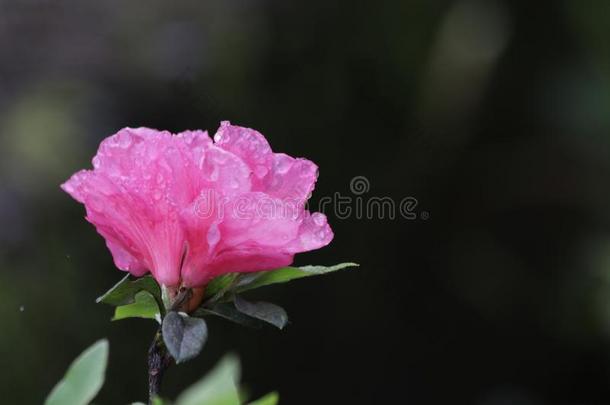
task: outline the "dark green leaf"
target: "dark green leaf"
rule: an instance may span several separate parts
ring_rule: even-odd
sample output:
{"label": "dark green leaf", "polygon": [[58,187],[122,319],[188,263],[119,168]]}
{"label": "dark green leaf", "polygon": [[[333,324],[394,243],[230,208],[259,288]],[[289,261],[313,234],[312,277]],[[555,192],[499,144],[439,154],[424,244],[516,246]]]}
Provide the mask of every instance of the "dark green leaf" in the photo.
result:
{"label": "dark green leaf", "polygon": [[164,342],[170,353],[178,364],[196,357],[200,352],[207,339],[207,325],[203,319],[191,317],[185,314],[172,311],[165,316],[162,325],[162,333]]}
{"label": "dark green leaf", "polygon": [[120,320],[128,318],[135,318],[155,319],[160,322],[160,310],[157,302],[153,296],[147,291],[140,291],[135,296],[135,300],[133,303],[121,306],[115,307],[115,314],[112,320]]}
{"label": "dark green leaf", "polygon": [[239,393],[236,385],[239,379],[240,369],[238,360],[232,356],[226,356],[204,378],[190,387],[177,398],[176,405],[240,405]]}
{"label": "dark green leaf", "polygon": [[104,382],[106,368],[108,355],[108,341],[104,339],[97,342],[87,349],[78,357],[74,361],[70,366],[64,377],[53,389],[45,401],[45,405],[85,405],[90,403],[100,390]]}
{"label": "dark green leaf", "polygon": [[120,281],[103,295],[99,297],[96,301],[115,306],[120,306],[134,303],[136,294],[141,291],[148,291],[155,299],[161,309],[163,306],[160,287],[151,276],[146,276],[135,279],[133,279],[128,274]]}
{"label": "dark green leaf", "polygon": [[249,316],[236,309],[233,303],[218,303],[208,307],[201,307],[193,313],[193,316],[200,317],[211,315],[218,316],[244,326],[255,328],[261,328],[265,323]]}
{"label": "dark green leaf", "polygon": [[280,329],[283,329],[286,325],[288,321],[288,316],[285,310],[279,306],[268,302],[249,302],[239,296],[235,296],[234,303],[237,310],[251,317],[262,320],[275,326]]}
{"label": "dark green leaf", "polygon": [[249,405],[275,405],[277,404],[279,400],[279,396],[277,392],[272,392],[259,399],[248,404]]}
{"label": "dark green leaf", "polygon": [[259,272],[242,275],[239,280],[235,289],[236,292],[241,292],[257,288],[268,285],[279,283],[284,283],[296,279],[325,274],[346,268],[360,266],[355,263],[343,263],[332,266],[314,266],[292,267],[286,267],[275,270]]}

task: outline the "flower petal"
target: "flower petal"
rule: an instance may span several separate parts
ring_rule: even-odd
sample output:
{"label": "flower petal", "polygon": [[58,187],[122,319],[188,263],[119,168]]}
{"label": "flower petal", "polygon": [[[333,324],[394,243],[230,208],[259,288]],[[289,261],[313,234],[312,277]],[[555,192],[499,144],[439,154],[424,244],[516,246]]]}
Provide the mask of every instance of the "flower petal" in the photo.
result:
{"label": "flower petal", "polygon": [[103,141],[93,161],[94,169],[76,172],[61,188],[86,206],[87,218],[104,238],[118,268],[140,277],[149,270],[158,282],[167,286],[202,286],[216,275],[234,271],[243,272],[268,270],[290,264],[297,253],[318,248],[329,243],[333,236],[323,214],[306,212],[304,205],[314,187],[317,176],[317,166],[306,159],[296,159],[284,154],[274,154],[263,136],[256,131],[222,122],[213,142],[205,131],[187,131],[177,134],[146,128],[124,128]]}
{"label": "flower petal", "polygon": [[317,249],[327,245],[332,241],[334,235],[328,223],[325,215],[321,213],[317,213],[310,214],[307,212],[304,219],[299,228],[298,232],[298,236],[287,245],[286,249],[288,252],[295,253],[303,252]]}
{"label": "flower petal", "polygon": [[312,162],[306,159],[300,158],[293,158],[285,154],[275,153],[273,159],[272,169],[264,179],[262,191],[272,196],[299,203],[303,206],[310,197],[315,185],[318,175],[318,167]]}
{"label": "flower petal", "polygon": [[257,131],[249,128],[231,125],[229,121],[223,121],[217,132],[214,136],[214,140],[217,146],[231,152],[242,159],[249,167],[252,172],[253,184],[258,184],[267,174],[271,168],[273,161],[273,153],[265,137]]}

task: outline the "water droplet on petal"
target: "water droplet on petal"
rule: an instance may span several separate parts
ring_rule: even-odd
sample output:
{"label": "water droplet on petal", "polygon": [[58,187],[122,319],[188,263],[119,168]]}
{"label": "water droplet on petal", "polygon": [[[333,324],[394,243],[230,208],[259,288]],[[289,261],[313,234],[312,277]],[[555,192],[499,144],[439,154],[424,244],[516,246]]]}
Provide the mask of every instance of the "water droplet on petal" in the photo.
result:
{"label": "water droplet on petal", "polygon": [[207,235],[207,240],[208,244],[210,247],[214,247],[219,241],[221,236],[217,224],[213,223],[208,230]]}
{"label": "water droplet on petal", "polygon": [[310,234],[306,232],[302,234],[301,233],[300,238],[301,244],[306,246],[311,244],[312,239],[311,234]]}
{"label": "water droplet on petal", "polygon": [[300,173],[299,173],[301,178],[306,178],[311,176],[312,174],[312,169],[309,165],[305,164],[302,164],[300,169]]}
{"label": "water droplet on petal", "polygon": [[215,134],[214,139],[215,142],[217,143],[221,141],[224,143],[226,143],[230,141],[230,139],[231,139],[229,134],[224,132],[219,132]]}
{"label": "water droplet on petal", "polygon": [[282,185],[282,182],[280,178],[278,177],[273,177],[270,184],[270,188],[273,190],[277,189],[278,188]]}
{"label": "water droplet on petal", "polygon": [[326,222],[326,219],[324,215],[320,213],[314,213],[311,218],[316,225],[321,227],[322,225],[323,227]]}
{"label": "water droplet on petal", "polygon": [[275,171],[280,174],[284,174],[285,173],[290,169],[292,165],[291,163],[291,159],[287,158],[281,158],[281,159],[275,161]]}
{"label": "water droplet on petal", "polygon": [[214,160],[216,163],[223,164],[227,162],[229,155],[230,154],[224,153],[218,153],[214,155]]}
{"label": "water droplet on petal", "polygon": [[214,165],[211,172],[209,176],[211,181],[217,181],[219,176],[219,170],[218,166]]}
{"label": "water droplet on petal", "polygon": [[265,166],[261,165],[257,165],[255,168],[254,172],[257,177],[261,178],[265,176],[268,172],[268,170]]}
{"label": "water droplet on petal", "polygon": [[124,149],[128,148],[131,144],[132,142],[132,138],[129,134],[125,133],[119,133],[117,136],[117,143],[119,147]]}
{"label": "water droplet on petal", "polygon": [[239,186],[239,181],[235,178],[231,178],[229,182],[229,187],[233,189],[237,189]]}

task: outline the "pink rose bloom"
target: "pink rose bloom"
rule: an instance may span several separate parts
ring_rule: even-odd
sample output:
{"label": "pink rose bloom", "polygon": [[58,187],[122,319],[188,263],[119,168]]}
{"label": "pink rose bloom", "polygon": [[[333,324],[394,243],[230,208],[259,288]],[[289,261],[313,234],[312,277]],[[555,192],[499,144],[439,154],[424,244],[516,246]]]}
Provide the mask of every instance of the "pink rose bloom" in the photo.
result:
{"label": "pink rose bloom", "polygon": [[170,287],[201,287],[217,276],[225,273],[269,270],[292,264],[294,254],[323,247],[332,240],[333,234],[324,215],[307,211],[304,206],[314,188],[317,177],[317,166],[308,160],[273,152],[264,137],[257,131],[223,122],[212,140],[204,131],[187,131],[177,134],[145,128],[125,128],[102,141],[93,162],[94,169],[76,172],[61,188],[86,207],[86,218],[104,238],[118,268],[139,277],[149,272],[160,284]]}

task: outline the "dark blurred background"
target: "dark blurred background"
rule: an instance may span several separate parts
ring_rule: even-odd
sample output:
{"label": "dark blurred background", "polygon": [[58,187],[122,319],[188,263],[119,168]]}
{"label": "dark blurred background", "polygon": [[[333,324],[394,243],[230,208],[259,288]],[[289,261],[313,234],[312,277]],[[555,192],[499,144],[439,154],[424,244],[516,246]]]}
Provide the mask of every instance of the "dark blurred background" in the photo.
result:
{"label": "dark blurred background", "polygon": [[0,0],[0,395],[3,404],[40,404],[73,358],[96,339],[107,336],[112,344],[108,381],[96,403],[119,404],[146,399],[146,350],[156,325],[144,320],[109,321],[113,310],[93,301],[120,278],[102,239],[84,219],[84,208],[58,189],[76,169],[88,167],[100,140],[124,126],[146,126],[175,131],[198,128],[215,131],[221,119],[258,129],[267,136],[275,150],[312,159],[322,168],[313,203],[336,192],[349,196],[351,178],[365,175],[371,188],[362,197],[417,198],[417,218],[339,218],[327,210],[336,238],[328,248],[298,256],[297,264],[361,263],[360,269],[261,290],[250,296],[283,304],[293,320],[286,331],[246,330],[223,321],[210,320],[211,337],[202,357],[169,371],[164,389],[169,398],[200,377],[226,352],[235,351],[242,360],[246,385],[254,397],[277,388],[284,404],[610,404],[610,1],[306,1],[255,0],[119,1]]}

